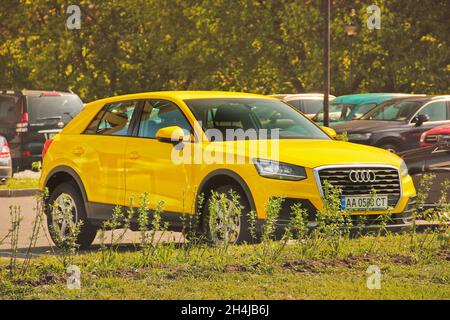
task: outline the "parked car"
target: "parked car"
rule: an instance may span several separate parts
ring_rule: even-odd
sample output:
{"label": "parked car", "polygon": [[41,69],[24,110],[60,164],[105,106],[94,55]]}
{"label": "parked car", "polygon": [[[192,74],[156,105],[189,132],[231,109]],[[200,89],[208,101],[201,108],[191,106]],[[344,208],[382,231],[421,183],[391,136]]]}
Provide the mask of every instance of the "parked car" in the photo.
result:
{"label": "parked car", "polygon": [[7,141],[5,137],[0,136],[0,184],[3,184],[7,182],[12,176],[12,164],[10,151],[9,146]]}
{"label": "parked car", "polygon": [[425,147],[432,146],[438,143],[438,138],[442,139],[443,140],[450,141],[450,125],[446,125],[444,126],[438,127],[430,130],[423,133],[420,139],[419,146],[421,147]]}
{"label": "parked car", "polygon": [[[313,93],[309,94],[277,94],[272,96],[280,99],[288,103],[304,113],[307,117],[311,118],[315,116],[319,112],[323,111],[323,105],[324,95],[319,93]],[[337,97],[331,95],[329,96],[330,102]]]}
{"label": "parked car", "polygon": [[[336,125],[360,118],[380,104],[386,101],[396,98],[411,96],[412,95],[397,93],[368,93],[366,94],[356,94],[340,96],[333,100],[330,104],[329,116],[330,122],[330,126],[332,127]],[[319,125],[323,125],[323,109],[312,118]]]}
{"label": "parked car", "polygon": [[[425,208],[435,207],[439,204],[442,194],[443,187],[442,185],[446,180],[450,181],[450,142],[447,140],[440,140],[438,144],[408,151],[401,154],[407,165],[416,187],[417,189],[419,186],[424,174],[434,174],[435,178],[430,185],[431,189],[425,202]],[[447,195],[446,200],[443,204],[450,202],[450,191]]]}
{"label": "parked car", "polygon": [[14,170],[30,169],[33,163],[41,160],[42,149],[46,138],[38,131],[47,130],[60,130],[82,110],[83,106],[82,102],[78,96],[72,93],[65,92],[45,91],[12,91],[4,90],[0,92],[0,135],[5,136],[10,145]]}
{"label": "parked car", "polygon": [[358,120],[355,120],[334,126],[335,132],[342,133],[347,132],[349,141],[379,147],[395,153],[412,149],[419,147],[420,137],[426,131],[444,125],[450,125],[450,96],[432,96],[420,97],[414,96],[387,101],[371,111]]}
{"label": "parked car", "polygon": [[[77,241],[82,248],[90,245],[103,221],[110,218],[116,205],[127,207],[138,204],[129,200],[144,193],[149,195],[151,209],[155,209],[158,201],[165,201],[163,221],[170,222],[169,230],[179,231],[183,229],[182,217],[184,213],[192,215],[201,210],[199,231],[213,242],[243,243],[251,240],[247,216],[252,209],[257,214],[257,229],[259,233],[266,217],[265,205],[272,197],[283,196],[284,200],[278,223],[281,229],[289,224],[291,206],[297,202],[308,212],[310,223],[314,226],[317,209],[323,209],[324,181],[342,188],[342,207],[351,210],[355,219],[360,215],[369,216],[367,228],[372,228],[378,216],[389,214],[392,220],[386,228],[394,230],[408,227],[415,191],[412,180],[402,159],[391,153],[375,148],[334,140],[335,132],[331,129],[318,127],[292,106],[271,97],[243,93],[193,92],[161,92],[128,95],[101,100],[91,103],[53,139],[46,142],[40,189],[49,191],[47,211],[49,228],[59,231],[58,238],[66,236],[67,216],[59,213],[70,207],[74,220],[84,220]],[[209,212],[213,191],[230,196],[231,189],[238,195],[242,213],[234,219],[225,214],[213,216],[213,222],[229,226],[228,238],[224,238],[210,229]],[[276,131],[276,135],[245,137],[237,141],[235,136],[218,139],[219,134],[240,131],[260,132],[265,129]],[[274,152],[252,153],[253,146],[272,141]],[[212,154],[226,156],[227,160],[211,161]],[[200,195],[204,196],[204,204],[200,209],[197,204]],[[182,151],[184,162],[178,158]],[[378,190],[374,199],[372,189]]]}

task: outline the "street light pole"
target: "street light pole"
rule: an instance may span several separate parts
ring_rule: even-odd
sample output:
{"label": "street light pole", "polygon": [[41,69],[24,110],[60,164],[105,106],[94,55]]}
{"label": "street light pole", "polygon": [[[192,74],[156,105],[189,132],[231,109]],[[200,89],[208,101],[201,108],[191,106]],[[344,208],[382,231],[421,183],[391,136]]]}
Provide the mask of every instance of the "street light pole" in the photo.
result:
{"label": "street light pole", "polygon": [[324,82],[324,126],[329,126],[329,105],[330,83],[330,0],[323,0],[324,22],[324,62],[323,60]]}
{"label": "street light pole", "polygon": [[351,20],[349,24],[345,26],[345,30],[347,35],[350,39],[349,58],[349,93],[352,94],[353,92],[353,41],[354,37],[356,37],[358,33],[358,28],[354,21],[355,19],[356,13],[355,9],[352,9],[350,17]]}

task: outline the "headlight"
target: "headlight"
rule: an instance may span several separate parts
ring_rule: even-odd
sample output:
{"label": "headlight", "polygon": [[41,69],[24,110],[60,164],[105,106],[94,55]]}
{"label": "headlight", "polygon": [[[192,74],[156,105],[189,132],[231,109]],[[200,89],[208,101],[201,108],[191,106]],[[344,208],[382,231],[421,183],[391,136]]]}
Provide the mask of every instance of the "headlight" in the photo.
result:
{"label": "headlight", "polygon": [[408,174],[408,168],[405,162],[405,161],[402,160],[401,165],[401,173],[402,177],[406,177]]}
{"label": "headlight", "polygon": [[371,138],[372,134],[370,133],[365,133],[363,134],[348,134],[348,139],[351,141],[356,141],[369,140]]}
{"label": "headlight", "polygon": [[296,181],[303,180],[307,178],[306,172],[304,167],[297,166],[289,164],[281,163],[276,161],[261,159],[254,159],[254,163],[259,174],[263,177],[274,179],[287,180],[291,180]]}

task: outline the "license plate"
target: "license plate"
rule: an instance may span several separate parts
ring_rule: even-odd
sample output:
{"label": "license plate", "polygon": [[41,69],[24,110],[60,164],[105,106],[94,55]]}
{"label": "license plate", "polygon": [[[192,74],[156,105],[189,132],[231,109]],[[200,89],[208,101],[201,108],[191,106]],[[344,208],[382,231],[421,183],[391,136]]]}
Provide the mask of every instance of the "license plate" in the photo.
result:
{"label": "license plate", "polygon": [[356,210],[362,211],[369,210],[384,210],[388,209],[388,196],[341,196],[341,209]]}

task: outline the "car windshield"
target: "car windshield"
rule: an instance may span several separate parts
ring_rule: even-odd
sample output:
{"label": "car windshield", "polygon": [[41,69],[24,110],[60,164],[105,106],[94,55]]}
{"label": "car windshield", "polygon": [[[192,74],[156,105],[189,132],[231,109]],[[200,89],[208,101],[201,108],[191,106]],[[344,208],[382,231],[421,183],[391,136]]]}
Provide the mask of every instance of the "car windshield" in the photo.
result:
{"label": "car windshield", "polygon": [[31,121],[42,121],[55,119],[59,119],[69,121],[79,113],[83,108],[82,102],[78,96],[74,95],[63,95],[59,96],[32,96],[28,97],[28,111]]}
{"label": "car windshield", "polygon": [[[348,117],[355,106],[355,105],[351,104],[335,103],[331,103],[329,109],[329,121],[332,122],[336,122],[343,121]],[[320,122],[324,121],[324,115],[323,111],[318,113],[313,117],[313,121],[318,122]]]}
{"label": "car windshield", "polygon": [[[233,98],[219,98],[217,99],[207,99],[185,100],[186,103],[196,118],[197,121],[202,124],[203,129],[208,138],[212,128],[221,132],[223,137],[227,137],[230,129],[232,131],[241,129],[245,132],[251,131],[256,132],[257,138],[266,138],[261,134],[267,134],[267,138],[294,139],[315,139],[330,140],[329,136],[327,135],[314,124],[304,116],[293,108],[282,102],[276,100],[243,98],[245,99]],[[277,132],[277,136],[275,136],[273,129]],[[251,139],[251,137],[245,137],[245,139]],[[234,140],[240,137],[233,137]]]}
{"label": "car windshield", "polygon": [[352,118],[354,120],[359,119],[376,107],[378,105],[375,103],[368,103],[359,107],[355,112]]}
{"label": "car windshield", "polygon": [[360,120],[372,120],[395,121],[405,121],[410,119],[414,115],[421,103],[417,101],[397,101],[393,102],[388,102],[381,105],[364,115]]}

